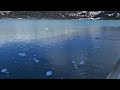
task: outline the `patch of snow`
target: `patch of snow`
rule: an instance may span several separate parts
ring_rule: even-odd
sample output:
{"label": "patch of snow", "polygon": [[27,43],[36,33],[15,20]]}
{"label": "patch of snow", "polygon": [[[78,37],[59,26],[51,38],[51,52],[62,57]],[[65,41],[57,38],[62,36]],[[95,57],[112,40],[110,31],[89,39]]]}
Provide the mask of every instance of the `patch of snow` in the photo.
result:
{"label": "patch of snow", "polygon": [[93,16],[97,15],[101,13],[101,11],[90,11],[89,14]]}
{"label": "patch of snow", "polygon": [[24,57],[27,55],[24,53],[20,53],[17,55]]}
{"label": "patch of snow", "polygon": [[7,73],[5,74],[9,73],[7,69],[5,68],[3,69],[1,69],[2,74],[3,73]]}
{"label": "patch of snow", "polygon": [[120,13],[117,13],[117,17],[119,17],[120,15]]}
{"label": "patch of snow", "polygon": [[97,20],[102,19],[100,17],[96,17],[98,18],[94,18]]}
{"label": "patch of snow", "polygon": [[2,15],[8,14],[12,11],[0,11],[1,16]]}
{"label": "patch of snow", "polygon": [[113,16],[114,14],[115,13],[111,14],[108,14],[108,16]]}
{"label": "patch of snow", "polygon": [[46,74],[46,76],[50,76],[54,73],[51,71],[47,71]]}
{"label": "patch of snow", "polygon": [[82,65],[86,63],[83,61],[80,62],[81,66]]}
{"label": "patch of snow", "polygon": [[23,19],[21,18],[16,18],[19,19]]}

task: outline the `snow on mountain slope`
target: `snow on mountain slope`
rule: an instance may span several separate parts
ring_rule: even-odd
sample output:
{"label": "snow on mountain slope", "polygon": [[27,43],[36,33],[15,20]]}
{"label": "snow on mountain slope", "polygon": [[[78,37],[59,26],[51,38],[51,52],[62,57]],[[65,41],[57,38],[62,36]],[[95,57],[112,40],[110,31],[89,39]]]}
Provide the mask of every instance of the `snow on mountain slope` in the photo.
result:
{"label": "snow on mountain slope", "polygon": [[51,19],[120,19],[120,11],[0,11],[0,18],[35,18],[44,19],[42,18],[46,19],[44,18]]}

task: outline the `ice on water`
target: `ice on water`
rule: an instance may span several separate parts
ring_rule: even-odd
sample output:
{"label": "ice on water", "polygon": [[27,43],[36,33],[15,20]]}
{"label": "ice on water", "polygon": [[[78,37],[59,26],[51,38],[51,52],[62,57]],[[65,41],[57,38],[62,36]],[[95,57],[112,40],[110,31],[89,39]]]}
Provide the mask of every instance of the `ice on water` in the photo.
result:
{"label": "ice on water", "polygon": [[50,76],[54,73],[51,71],[47,71],[46,74],[46,76]]}
{"label": "ice on water", "polygon": [[81,65],[85,64],[85,61],[81,61],[80,63]]}
{"label": "ice on water", "polygon": [[38,63],[40,61],[35,58],[32,59],[36,62],[34,63]]}
{"label": "ice on water", "polygon": [[7,69],[5,68],[3,69],[1,69],[2,74],[3,73],[7,73],[5,74],[9,73]]}
{"label": "ice on water", "polygon": [[26,53],[20,53],[17,55],[24,57],[26,56]]}
{"label": "ice on water", "polygon": [[39,61],[40,60],[35,60],[35,63],[38,63]]}
{"label": "ice on water", "polygon": [[75,61],[72,61],[72,63],[75,63]]}

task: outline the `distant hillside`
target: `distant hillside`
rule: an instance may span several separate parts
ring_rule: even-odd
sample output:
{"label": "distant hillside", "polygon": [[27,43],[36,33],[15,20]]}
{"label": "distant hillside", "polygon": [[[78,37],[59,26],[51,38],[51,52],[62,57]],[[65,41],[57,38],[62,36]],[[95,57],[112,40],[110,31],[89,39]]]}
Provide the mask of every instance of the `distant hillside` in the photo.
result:
{"label": "distant hillside", "polygon": [[120,18],[120,11],[0,11],[0,18],[31,18],[46,19],[100,19],[104,20],[108,19],[117,20],[115,19],[119,20]]}

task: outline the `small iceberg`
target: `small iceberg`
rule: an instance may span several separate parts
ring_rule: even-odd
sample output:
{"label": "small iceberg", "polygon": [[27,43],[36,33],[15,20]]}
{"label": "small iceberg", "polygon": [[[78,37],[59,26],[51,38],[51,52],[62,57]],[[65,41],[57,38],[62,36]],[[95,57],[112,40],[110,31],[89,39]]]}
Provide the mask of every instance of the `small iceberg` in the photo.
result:
{"label": "small iceberg", "polygon": [[51,71],[47,71],[46,74],[46,76],[50,76],[54,73]]}
{"label": "small iceberg", "polygon": [[7,73],[5,74],[9,73],[7,69],[5,68],[6,69],[1,69],[2,74],[3,73]]}
{"label": "small iceberg", "polygon": [[85,64],[85,62],[83,61],[81,61],[80,64],[81,65]]}
{"label": "small iceberg", "polygon": [[40,60],[35,60],[35,63],[38,63],[39,61]]}
{"label": "small iceberg", "polygon": [[77,64],[73,65],[76,67],[77,67]]}
{"label": "small iceberg", "polygon": [[34,63],[40,63],[38,62],[40,61],[35,58],[32,59],[36,62]]}
{"label": "small iceberg", "polygon": [[77,65],[75,68],[76,69],[78,69]]}
{"label": "small iceberg", "polygon": [[20,53],[17,55],[24,57],[27,55],[24,53]]}
{"label": "small iceberg", "polygon": [[72,63],[75,63],[75,61],[72,61]]}
{"label": "small iceberg", "polygon": [[76,70],[78,68],[77,65],[77,64],[74,65],[75,67]]}

